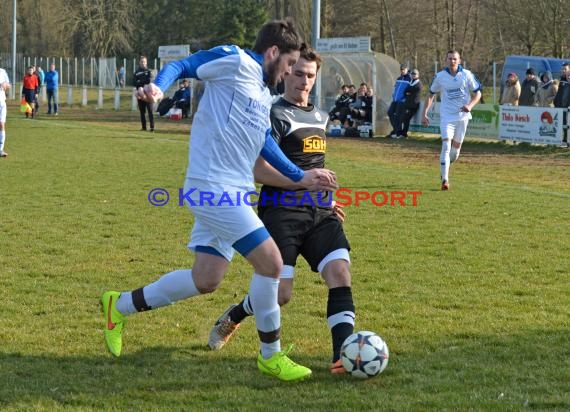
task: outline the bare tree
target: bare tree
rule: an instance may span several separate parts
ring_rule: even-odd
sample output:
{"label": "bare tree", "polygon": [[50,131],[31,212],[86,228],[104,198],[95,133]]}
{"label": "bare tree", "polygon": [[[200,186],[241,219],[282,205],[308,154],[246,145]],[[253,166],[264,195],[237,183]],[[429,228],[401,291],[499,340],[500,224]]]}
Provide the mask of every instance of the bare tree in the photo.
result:
{"label": "bare tree", "polygon": [[396,42],[394,36],[394,28],[391,21],[389,9],[386,0],[382,0],[382,8],[383,10],[386,23],[386,29],[389,35],[391,49],[392,51],[392,56],[394,59],[398,59],[397,55]]}
{"label": "bare tree", "polygon": [[[433,0],[421,3],[416,0],[367,0],[361,4],[342,0],[321,0],[321,37],[371,36],[373,50],[388,54],[402,61],[409,61],[425,72],[437,62],[441,66],[446,49],[457,48],[469,62],[469,68],[481,73],[488,71],[490,61],[502,61],[508,54],[524,54],[563,57],[567,52],[565,30],[570,20],[563,0]],[[18,52],[28,55],[97,56],[109,55],[130,56],[143,51],[150,55],[162,44],[191,44],[192,48],[206,48],[223,41],[250,42],[251,33],[258,29],[258,15],[252,7],[262,8],[268,18],[294,17],[304,38],[309,39],[312,33],[312,0],[198,0],[137,0],[137,7],[127,0],[27,0],[18,2]],[[11,1],[2,1],[0,5],[0,51],[6,52],[10,49],[11,29]]]}
{"label": "bare tree", "polygon": [[65,0],[66,11],[64,20],[73,35],[74,49],[75,54],[96,57],[114,55],[118,53],[130,52],[132,48],[130,41],[131,35],[135,27],[133,22],[132,3],[126,0]]}

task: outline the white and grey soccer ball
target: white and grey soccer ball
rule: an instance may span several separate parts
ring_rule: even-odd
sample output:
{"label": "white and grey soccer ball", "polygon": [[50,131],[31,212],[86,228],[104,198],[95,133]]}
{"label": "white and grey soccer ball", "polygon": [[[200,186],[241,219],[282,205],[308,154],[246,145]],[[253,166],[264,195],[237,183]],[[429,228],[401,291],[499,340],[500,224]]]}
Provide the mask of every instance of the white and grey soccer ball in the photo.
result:
{"label": "white and grey soccer ball", "polygon": [[389,356],[388,346],[380,336],[373,332],[369,331],[361,331],[351,335],[345,339],[341,348],[341,359],[343,366],[350,375],[358,378],[365,379],[373,377],[378,375],[384,371],[388,364]]}

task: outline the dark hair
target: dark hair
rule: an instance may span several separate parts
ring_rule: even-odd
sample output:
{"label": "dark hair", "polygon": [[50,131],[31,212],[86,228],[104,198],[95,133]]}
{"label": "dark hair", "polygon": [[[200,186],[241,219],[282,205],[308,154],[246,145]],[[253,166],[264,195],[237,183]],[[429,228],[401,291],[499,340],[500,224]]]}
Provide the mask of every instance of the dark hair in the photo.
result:
{"label": "dark hair", "polygon": [[300,50],[302,45],[302,39],[298,32],[292,19],[287,17],[285,20],[274,20],[264,24],[259,31],[252,51],[262,54],[268,49],[276,45],[280,52],[281,53],[287,53],[294,50]]}
{"label": "dark hair", "polygon": [[309,45],[305,43],[303,43],[300,50],[300,58],[302,58],[310,62],[316,62],[317,68],[318,72],[320,68],[322,63],[322,59],[320,55]]}

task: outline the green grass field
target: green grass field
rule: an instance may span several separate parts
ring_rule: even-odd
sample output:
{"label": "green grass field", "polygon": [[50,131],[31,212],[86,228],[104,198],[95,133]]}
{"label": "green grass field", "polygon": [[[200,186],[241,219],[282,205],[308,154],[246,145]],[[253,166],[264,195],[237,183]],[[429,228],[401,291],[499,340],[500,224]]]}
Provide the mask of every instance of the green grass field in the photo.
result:
{"label": "green grass field", "polygon": [[158,121],[156,134],[139,132],[138,112],[62,107],[60,116],[26,121],[13,105],[7,121],[7,159],[0,159],[0,276],[3,294],[0,306],[0,411],[106,410],[150,411],[305,411],[310,410],[463,411],[570,410],[570,183],[570,150],[467,140],[457,163],[452,166],[450,192],[439,191],[439,141],[432,136],[396,141],[389,139],[329,139],[327,165],[338,173],[342,187],[365,191],[422,191],[415,206],[376,207],[370,203],[347,207],[345,227],[352,246],[353,291],[357,310],[357,330],[374,330],[386,339],[392,355],[388,367],[381,376],[365,381],[329,375],[330,335],[325,321],[327,288],[301,261],[292,302],[283,309],[283,346],[294,343],[293,359],[312,368],[314,376],[307,382],[288,384],[265,378],[256,368],[257,339],[253,320],[249,319],[222,352],[206,350],[207,335],[218,314],[247,291],[251,272],[246,260],[237,256],[220,290],[215,293],[130,318],[125,330],[123,357],[114,360],[105,350],[98,298],[107,289],[125,290],[138,287],[173,269],[191,267],[194,257],[185,249],[192,222],[190,213],[173,199],[164,207],[152,207],[146,198],[150,188],[163,187],[175,197],[186,172],[189,122]]}

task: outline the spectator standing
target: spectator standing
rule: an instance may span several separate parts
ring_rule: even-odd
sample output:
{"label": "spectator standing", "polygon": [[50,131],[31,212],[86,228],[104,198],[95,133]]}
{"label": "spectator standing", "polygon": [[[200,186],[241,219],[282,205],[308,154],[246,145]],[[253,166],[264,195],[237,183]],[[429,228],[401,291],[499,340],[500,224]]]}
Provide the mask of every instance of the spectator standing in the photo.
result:
{"label": "spectator standing", "polygon": [[405,93],[404,110],[402,118],[402,124],[401,128],[397,133],[397,138],[408,137],[408,133],[410,122],[419,109],[420,103],[421,93],[423,85],[420,79],[420,74],[418,69],[414,69],[411,73],[412,81],[406,89]]}
{"label": "spectator standing", "polygon": [[125,84],[125,81],[126,71],[124,66],[121,66],[118,71],[118,80],[119,86],[120,88],[124,88]]}
{"label": "spectator standing", "polygon": [[45,80],[47,96],[48,111],[47,112],[48,115],[52,113],[52,103],[53,105],[53,113],[56,117],[58,114],[58,100],[59,78],[59,74],[55,67],[55,63],[51,63],[49,67],[49,71],[45,75]]}
{"label": "spectator standing", "polygon": [[6,93],[11,87],[8,74],[4,68],[0,68],[0,157],[7,157],[7,153],[3,150],[4,148],[6,137],[6,131],[5,129],[7,113]]}
{"label": "spectator standing", "polygon": [[551,72],[547,71],[541,75],[541,82],[537,90],[536,97],[536,106],[545,107],[554,107],[554,99],[557,93],[558,89],[558,82],[553,80]]}
{"label": "spectator standing", "polygon": [[526,72],[525,78],[521,85],[521,91],[519,101],[519,106],[536,106],[536,95],[538,91],[539,87],[539,83],[535,76],[535,72],[533,68],[528,68]]}
{"label": "spectator standing", "polygon": [[[561,77],[556,95],[553,101],[554,107],[562,108],[566,108],[570,107],[570,86],[568,76],[570,76],[570,63],[563,63],[561,70]],[[562,147],[569,147],[567,130],[565,127],[563,130],[563,134]],[[568,115],[567,111],[563,111],[563,124],[567,126],[568,120]]]}
{"label": "spectator standing", "polygon": [[422,124],[427,127],[430,121],[427,115],[435,99],[435,93],[441,93],[440,117],[440,125],[442,141],[442,149],[440,155],[440,162],[441,190],[449,190],[449,172],[450,164],[457,160],[466,132],[472,109],[481,99],[481,84],[472,72],[462,67],[459,51],[452,50],[447,52],[446,62],[447,67],[436,74],[429,89],[430,94],[426,100],[422,115]]}
{"label": "spectator standing", "polygon": [[502,93],[501,98],[500,105],[507,105],[518,106],[521,92],[521,86],[516,73],[509,73],[506,82],[505,86]]}
{"label": "spectator standing", "polygon": [[37,73],[40,87],[44,85],[45,83],[45,74],[41,66],[38,66],[37,69]]}
{"label": "spectator standing", "polygon": [[23,78],[22,94],[28,105],[32,108],[31,113],[26,112],[26,118],[33,118],[36,112],[35,107],[38,95],[39,86],[39,82],[38,77],[34,72],[34,66],[29,66],[26,73]]}
{"label": "spectator standing", "polygon": [[368,123],[372,123],[372,114],[374,102],[374,93],[373,89],[369,86],[367,89],[365,100],[366,104],[365,111],[365,116],[364,120]]}
{"label": "spectator standing", "polygon": [[560,81],[568,81],[568,75],[570,75],[570,63],[563,62],[561,65]]}
{"label": "spectator standing", "polygon": [[388,116],[393,130],[385,137],[397,138],[397,133],[401,128],[402,115],[404,110],[405,91],[412,80],[411,76],[408,72],[408,66],[405,64],[400,64],[400,76],[396,79],[393,90],[391,103],[388,110]]}
{"label": "spectator standing", "polygon": [[147,112],[150,126],[150,132],[154,132],[153,102],[148,102],[138,97],[139,95],[138,90],[151,83],[151,70],[148,68],[146,56],[140,56],[139,61],[139,65],[137,69],[134,73],[134,92],[136,93],[138,100],[138,108],[140,113],[141,131],[147,131],[147,125],[146,114]]}

